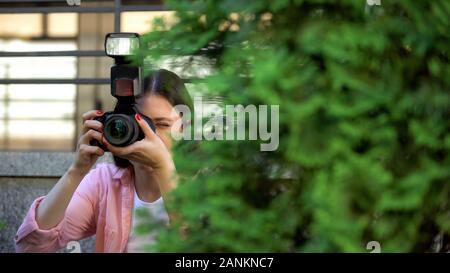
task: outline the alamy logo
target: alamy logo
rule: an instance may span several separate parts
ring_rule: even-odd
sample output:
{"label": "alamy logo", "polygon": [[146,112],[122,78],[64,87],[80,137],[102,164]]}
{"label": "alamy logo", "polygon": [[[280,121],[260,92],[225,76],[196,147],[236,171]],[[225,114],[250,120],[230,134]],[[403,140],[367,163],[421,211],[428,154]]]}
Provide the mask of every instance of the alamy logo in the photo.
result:
{"label": "alamy logo", "polygon": [[375,6],[380,6],[381,4],[381,0],[366,0],[367,5],[372,6],[377,5]]}
{"label": "alamy logo", "polygon": [[79,253],[83,252],[81,250],[81,246],[79,242],[77,241],[72,241],[68,242],[68,243],[66,247],[66,250],[71,251],[68,253]]}
{"label": "alamy logo", "polygon": [[366,248],[368,250],[373,250],[369,253],[381,253],[381,244],[377,241],[371,241],[367,243]]}
{"label": "alamy logo", "polygon": [[261,140],[260,151],[276,151],[279,145],[279,105],[226,105],[222,112],[205,117],[203,111],[204,105],[201,97],[197,95],[194,99],[194,108],[197,114],[192,121],[191,119],[192,115],[189,108],[185,105],[176,105],[173,110],[181,115],[182,119],[178,121],[184,126],[192,125],[193,131],[185,130],[181,133],[176,130],[181,126],[172,126],[171,135],[176,140],[204,140],[208,141]]}
{"label": "alamy logo", "polygon": [[77,6],[81,5],[81,0],[66,0],[67,4],[70,6]]}

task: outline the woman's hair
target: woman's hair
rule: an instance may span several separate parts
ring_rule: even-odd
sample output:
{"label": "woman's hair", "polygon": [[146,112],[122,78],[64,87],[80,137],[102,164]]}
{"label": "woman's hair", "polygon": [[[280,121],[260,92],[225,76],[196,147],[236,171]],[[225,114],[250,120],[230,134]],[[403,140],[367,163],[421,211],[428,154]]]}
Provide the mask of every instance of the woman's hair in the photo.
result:
{"label": "woman's hair", "polygon": [[[136,98],[138,99],[150,95],[158,95],[164,97],[173,106],[180,105],[184,105],[188,107],[193,114],[193,105],[192,100],[186,88],[184,83],[180,77],[176,74],[170,71],[164,69],[160,69],[149,73],[151,74],[144,78],[143,85],[143,93]],[[121,168],[128,168],[131,164],[128,160],[113,155],[115,165]]]}

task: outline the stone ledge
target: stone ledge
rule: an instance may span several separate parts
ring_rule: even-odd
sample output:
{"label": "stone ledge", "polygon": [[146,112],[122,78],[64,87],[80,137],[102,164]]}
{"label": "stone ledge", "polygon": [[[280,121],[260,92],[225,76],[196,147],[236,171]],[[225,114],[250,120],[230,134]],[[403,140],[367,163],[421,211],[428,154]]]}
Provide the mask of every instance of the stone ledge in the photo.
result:
{"label": "stone ledge", "polygon": [[[7,177],[59,177],[63,175],[72,162],[74,156],[74,152],[8,152],[0,152],[0,176]],[[112,162],[112,157],[110,153],[105,153],[105,155],[100,158],[97,163],[108,162]]]}

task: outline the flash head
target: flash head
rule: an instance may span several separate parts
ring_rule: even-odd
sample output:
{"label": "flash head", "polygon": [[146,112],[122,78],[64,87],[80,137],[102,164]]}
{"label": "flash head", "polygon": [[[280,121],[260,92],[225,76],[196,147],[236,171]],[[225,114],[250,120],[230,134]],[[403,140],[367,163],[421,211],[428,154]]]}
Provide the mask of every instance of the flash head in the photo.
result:
{"label": "flash head", "polygon": [[107,56],[112,57],[119,57],[128,56],[132,55],[135,50],[139,49],[140,41],[139,34],[135,33],[108,33],[105,39],[105,51]]}

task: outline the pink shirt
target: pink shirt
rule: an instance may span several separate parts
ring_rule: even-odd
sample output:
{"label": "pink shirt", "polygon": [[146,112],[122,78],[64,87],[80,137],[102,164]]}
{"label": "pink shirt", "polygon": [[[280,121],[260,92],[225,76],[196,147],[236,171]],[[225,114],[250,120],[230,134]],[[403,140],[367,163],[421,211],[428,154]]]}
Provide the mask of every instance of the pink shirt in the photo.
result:
{"label": "pink shirt", "polygon": [[95,252],[125,252],[131,228],[134,193],[133,172],[130,168],[122,169],[112,164],[99,164],[86,175],[78,187],[69,204],[62,221],[54,228],[47,230],[40,230],[34,217],[37,208],[44,197],[37,198],[33,203],[15,237],[15,247],[17,252],[53,252],[64,247],[69,241],[76,241],[96,234]]}

